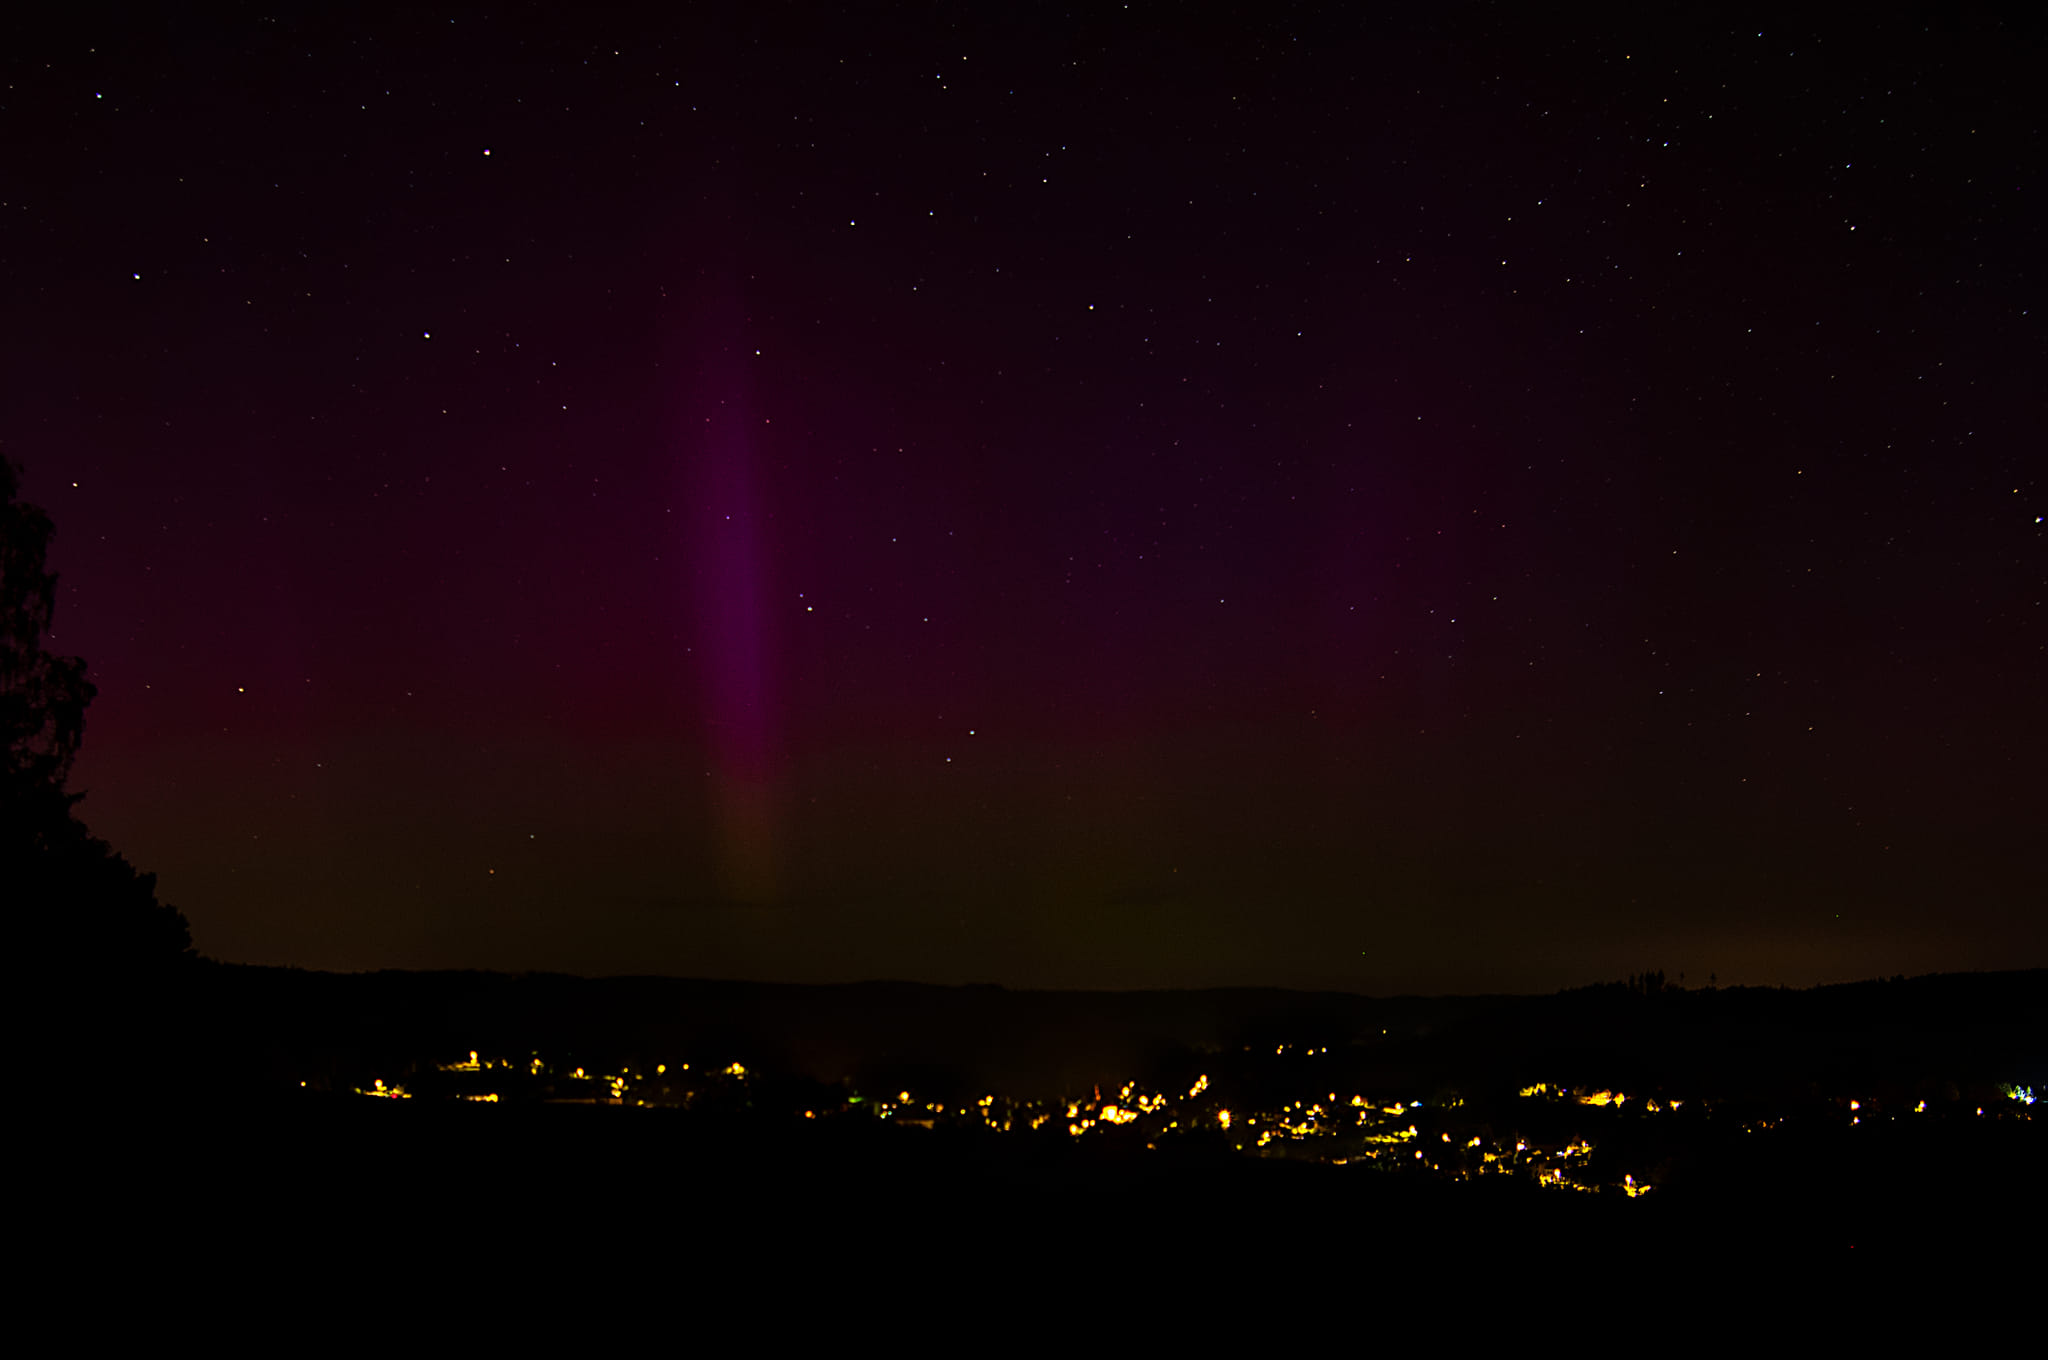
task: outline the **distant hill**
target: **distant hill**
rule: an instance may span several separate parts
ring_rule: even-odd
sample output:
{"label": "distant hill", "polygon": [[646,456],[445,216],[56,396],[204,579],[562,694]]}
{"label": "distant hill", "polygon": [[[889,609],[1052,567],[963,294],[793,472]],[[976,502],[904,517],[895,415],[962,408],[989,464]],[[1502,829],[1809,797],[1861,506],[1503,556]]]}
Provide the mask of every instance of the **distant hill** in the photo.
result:
{"label": "distant hill", "polygon": [[1267,989],[1119,992],[1048,992],[894,982],[800,985],[646,977],[603,978],[470,972],[337,974],[217,964],[202,971],[185,1021],[191,1050],[260,1082],[294,1085],[310,1073],[444,1059],[472,1050],[607,1066],[725,1060],[878,1090],[905,1081],[939,1095],[998,1090],[1013,1096],[1059,1097],[1136,1077],[1177,1082],[1202,1067],[1257,1056],[1259,1069],[1294,1078],[1311,1061],[1356,1089],[1430,1089],[1552,1081],[1644,1084],[1762,1095],[1836,1081],[1910,1083],[2048,1079],[2048,970],[1926,976],[1801,990],[1744,988],[1640,991],[1615,983],[1546,996],[1390,997]]}

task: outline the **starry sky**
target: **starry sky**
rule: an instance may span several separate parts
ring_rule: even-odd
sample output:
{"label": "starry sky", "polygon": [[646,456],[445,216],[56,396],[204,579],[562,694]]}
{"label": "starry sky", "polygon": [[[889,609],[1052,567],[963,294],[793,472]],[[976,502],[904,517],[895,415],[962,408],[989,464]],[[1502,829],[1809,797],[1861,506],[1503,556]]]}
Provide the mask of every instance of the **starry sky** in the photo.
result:
{"label": "starry sky", "polygon": [[1544,991],[1661,967],[1676,981],[1783,983],[2048,963],[2044,821],[2044,147],[2041,21],[1881,5],[1846,24],[1556,28],[1455,4],[1393,19],[1354,7],[1129,6],[681,7],[153,7],[16,18],[0,50],[0,448],[56,522],[57,651],[85,656],[99,691],[74,779],[86,821],[147,870],[214,958],[321,968],[472,967],[823,981],[884,977],[1070,988],[1269,984],[1376,991]]}

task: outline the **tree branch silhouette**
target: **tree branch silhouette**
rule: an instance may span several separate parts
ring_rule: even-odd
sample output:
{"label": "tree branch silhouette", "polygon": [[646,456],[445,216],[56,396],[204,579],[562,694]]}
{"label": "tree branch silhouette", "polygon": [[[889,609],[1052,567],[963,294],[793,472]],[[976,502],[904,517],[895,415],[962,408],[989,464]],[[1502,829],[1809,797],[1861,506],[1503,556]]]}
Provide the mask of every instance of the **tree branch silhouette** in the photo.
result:
{"label": "tree branch silhouette", "polygon": [[0,890],[15,909],[15,925],[31,942],[30,958],[61,971],[129,972],[191,958],[189,926],[182,914],[156,900],[155,875],[141,873],[104,841],[92,835],[75,813],[82,795],[65,787],[83,736],[85,711],[95,695],[81,658],[54,655],[43,645],[53,620],[56,578],[46,566],[54,526],[45,511],[20,499],[21,468],[0,459],[0,741]]}

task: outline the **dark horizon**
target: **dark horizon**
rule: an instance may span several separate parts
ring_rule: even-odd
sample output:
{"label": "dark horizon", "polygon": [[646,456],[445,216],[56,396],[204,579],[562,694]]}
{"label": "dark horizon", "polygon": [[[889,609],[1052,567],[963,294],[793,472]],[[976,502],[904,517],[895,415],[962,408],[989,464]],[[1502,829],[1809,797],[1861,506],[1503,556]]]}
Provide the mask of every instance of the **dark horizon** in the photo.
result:
{"label": "dark horizon", "polygon": [[1657,989],[1674,993],[1775,993],[1803,995],[1905,984],[1932,985],[1977,980],[2032,978],[2048,973],[2048,967],[2021,964],[2010,967],[1872,975],[1800,984],[1698,979],[1657,968],[1594,978],[1554,988],[1518,991],[1367,991],[1346,987],[1293,986],[1280,983],[1226,983],[1189,986],[1030,986],[987,980],[941,981],[889,975],[852,976],[818,981],[648,972],[586,973],[563,969],[498,969],[466,966],[420,968],[395,966],[348,969],[224,960],[196,951],[194,957],[207,966],[255,972],[365,980],[383,976],[422,978],[484,978],[513,982],[561,980],[579,984],[643,984],[827,991],[903,988],[958,993],[993,991],[1027,996],[1142,997],[1169,994],[1188,996],[1228,993],[1344,997],[1374,1003],[1523,1001],[1640,987],[1646,978],[1655,977]]}
{"label": "dark horizon", "polygon": [[1073,21],[1022,14],[858,19],[795,6],[710,17],[360,10],[344,15],[39,15],[7,52],[1,451],[54,522],[55,653],[83,656],[98,690],[72,780],[82,819],[146,872],[210,958],[321,970],[454,969],[825,982],[870,978],[1052,990],[1272,986],[1393,996],[1542,994],[1660,968],[1674,984],[1792,986],[2048,964],[2040,772],[2048,763],[2043,495],[2041,21],[1869,14],[1836,27],[1540,27],[1460,8],[1401,25],[1336,11],[1198,17],[1141,7]]}

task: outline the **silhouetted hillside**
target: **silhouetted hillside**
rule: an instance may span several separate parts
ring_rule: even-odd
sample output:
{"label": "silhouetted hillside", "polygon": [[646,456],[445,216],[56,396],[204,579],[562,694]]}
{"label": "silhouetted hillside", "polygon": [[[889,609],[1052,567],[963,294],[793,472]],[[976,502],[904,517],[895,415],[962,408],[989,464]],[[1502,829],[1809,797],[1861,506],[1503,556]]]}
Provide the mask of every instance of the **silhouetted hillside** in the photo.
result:
{"label": "silhouetted hillside", "polygon": [[2048,1060],[2048,971],[1936,976],[1797,991],[1742,988],[1640,994],[1616,985],[1536,997],[1383,998],[1264,989],[1138,992],[1036,992],[884,982],[813,986],[677,979],[401,972],[349,975],[212,965],[196,990],[190,1043],[210,1061],[276,1090],[319,1076],[399,1069],[476,1049],[512,1056],[540,1052],[596,1067],[739,1059],[765,1069],[877,1089],[909,1084],[952,1100],[983,1091],[1052,1099],[1139,1077],[1169,1085],[1231,1062],[1283,1085],[1307,1065],[1354,1089],[1511,1088],[1538,1081],[1684,1089],[1754,1099],[1850,1084],[1873,1093],[2002,1080],[2042,1081]]}

